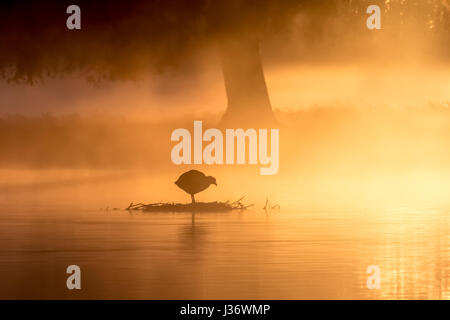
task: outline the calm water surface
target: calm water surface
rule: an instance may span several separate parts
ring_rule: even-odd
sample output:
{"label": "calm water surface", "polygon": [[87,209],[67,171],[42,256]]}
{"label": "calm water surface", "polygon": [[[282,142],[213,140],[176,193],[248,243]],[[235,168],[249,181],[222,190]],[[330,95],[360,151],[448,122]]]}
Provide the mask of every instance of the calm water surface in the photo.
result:
{"label": "calm water surface", "polygon": [[[290,299],[427,298],[450,299],[449,273],[450,269],[450,236],[449,211],[439,208],[419,206],[397,206],[386,209],[350,211],[328,210],[298,210],[267,213],[257,209],[245,212],[199,214],[131,213],[127,211],[40,209],[2,210],[0,217],[0,298],[115,298],[138,299]],[[82,272],[82,291],[70,291],[65,288],[66,267],[72,264],[80,265]],[[369,290],[366,285],[367,277],[366,270],[369,265],[378,265],[381,270],[381,290]]]}

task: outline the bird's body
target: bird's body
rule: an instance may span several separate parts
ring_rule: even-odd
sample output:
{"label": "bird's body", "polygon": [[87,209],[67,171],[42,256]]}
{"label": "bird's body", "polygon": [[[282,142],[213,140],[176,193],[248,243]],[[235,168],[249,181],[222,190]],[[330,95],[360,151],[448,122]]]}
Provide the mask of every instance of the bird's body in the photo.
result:
{"label": "bird's body", "polygon": [[182,174],[175,183],[177,186],[186,192],[191,195],[192,202],[195,203],[194,195],[208,188],[212,184],[217,186],[215,177],[207,176],[202,172],[195,170],[191,170]]}

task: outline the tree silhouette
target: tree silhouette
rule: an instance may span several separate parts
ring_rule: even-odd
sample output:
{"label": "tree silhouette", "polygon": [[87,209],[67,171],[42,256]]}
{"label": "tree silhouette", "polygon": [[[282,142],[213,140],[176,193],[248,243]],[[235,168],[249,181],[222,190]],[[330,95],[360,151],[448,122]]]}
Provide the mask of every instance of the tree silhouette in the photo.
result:
{"label": "tree silhouette", "polygon": [[[364,8],[369,1],[363,0],[126,0],[121,1],[107,0],[79,0],[74,2],[62,0],[1,0],[0,5],[0,73],[3,78],[12,81],[25,81],[31,84],[37,79],[61,73],[66,74],[80,70],[85,72],[90,80],[118,80],[132,78],[142,73],[161,72],[169,68],[177,68],[198,54],[207,45],[217,45],[222,67],[228,102],[224,122],[242,119],[269,121],[273,119],[272,109],[265,80],[260,52],[260,43],[293,24],[298,11],[311,16],[314,23],[309,26],[312,36],[316,35],[326,22],[323,18],[341,12],[365,15]],[[66,28],[66,7],[75,3],[81,8],[82,30],[71,31]],[[396,1],[401,4],[430,2],[444,4],[447,0],[408,1],[392,0],[392,7]],[[385,1],[374,1],[381,2],[385,7]]]}
{"label": "tree silhouette", "polygon": [[228,106],[225,119],[272,119],[272,111],[263,71],[260,53],[260,42],[271,33],[290,23],[296,12],[310,8],[329,10],[329,4],[336,1],[264,0],[131,0],[124,1],[98,0],[80,0],[75,3],[81,8],[82,30],[71,31],[66,28],[66,9],[72,2],[57,0],[35,0],[21,1],[5,0],[1,2],[0,21],[0,43],[4,49],[0,51],[0,69],[2,77],[12,81],[25,81],[31,84],[37,79],[61,73],[69,73],[79,70],[86,71],[90,80],[113,79],[127,79],[146,72],[160,72],[168,68],[177,67],[200,51],[205,45],[214,44],[219,50],[228,101]]}

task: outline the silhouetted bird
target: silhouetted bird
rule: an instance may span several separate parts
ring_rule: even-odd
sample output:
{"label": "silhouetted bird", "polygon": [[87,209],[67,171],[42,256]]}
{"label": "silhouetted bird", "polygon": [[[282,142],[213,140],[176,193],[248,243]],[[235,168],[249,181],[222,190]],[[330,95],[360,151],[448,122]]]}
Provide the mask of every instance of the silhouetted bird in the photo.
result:
{"label": "silhouetted bird", "polygon": [[191,170],[182,174],[175,183],[177,186],[186,192],[191,195],[192,203],[195,203],[195,199],[194,195],[208,188],[212,184],[217,186],[216,179],[211,176],[205,176],[205,174],[199,171],[195,170]]}

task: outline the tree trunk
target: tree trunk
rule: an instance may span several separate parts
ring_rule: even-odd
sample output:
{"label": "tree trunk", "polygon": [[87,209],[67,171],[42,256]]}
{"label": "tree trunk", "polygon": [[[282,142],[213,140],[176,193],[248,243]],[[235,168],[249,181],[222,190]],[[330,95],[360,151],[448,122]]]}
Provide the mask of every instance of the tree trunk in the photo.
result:
{"label": "tree trunk", "polygon": [[275,123],[275,119],[273,114],[266,84],[264,76],[260,53],[259,41],[256,37],[246,36],[242,36],[220,41],[219,47],[222,67],[228,103],[227,109],[222,118],[222,124],[228,126],[241,126],[270,125]]}

